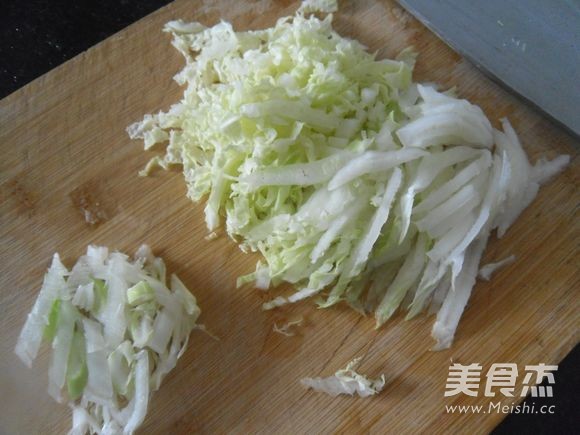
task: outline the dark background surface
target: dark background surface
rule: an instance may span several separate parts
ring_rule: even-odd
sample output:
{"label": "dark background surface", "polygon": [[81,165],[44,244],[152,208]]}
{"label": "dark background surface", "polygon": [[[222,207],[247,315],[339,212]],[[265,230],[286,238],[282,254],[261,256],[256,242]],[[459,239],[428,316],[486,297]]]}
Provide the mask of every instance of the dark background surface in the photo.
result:
{"label": "dark background surface", "polygon": [[[148,14],[171,2],[166,0],[67,0],[63,1],[47,0],[0,0],[0,99],[64,62]],[[579,387],[580,347],[576,347],[560,364],[556,373],[553,398],[527,398],[525,403],[537,410],[543,405],[555,405],[555,415],[535,414],[511,414],[494,430],[494,434],[532,433],[537,434],[567,434],[580,433],[579,415],[580,407],[575,398]],[[537,364],[543,361],[530,361],[529,364]]]}

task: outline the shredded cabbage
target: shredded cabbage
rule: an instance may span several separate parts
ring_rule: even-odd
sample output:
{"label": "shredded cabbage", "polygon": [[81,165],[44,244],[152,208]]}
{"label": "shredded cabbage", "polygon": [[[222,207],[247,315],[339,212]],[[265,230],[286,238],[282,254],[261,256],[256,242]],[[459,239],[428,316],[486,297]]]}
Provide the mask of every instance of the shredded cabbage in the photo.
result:
{"label": "shredded cabbage", "polygon": [[289,330],[294,326],[298,326],[301,325],[303,321],[303,317],[301,317],[295,320],[290,320],[283,324],[279,326],[276,322],[273,326],[273,331],[279,334],[289,337],[295,336],[295,333]]}
{"label": "shredded cabbage", "polygon": [[338,370],[335,375],[325,378],[305,378],[301,380],[301,384],[305,387],[334,396],[342,394],[350,395],[357,394],[361,397],[366,397],[377,394],[382,390],[385,384],[385,376],[383,375],[376,379],[370,379],[363,375],[359,374],[356,370],[363,358],[359,357],[347,364],[346,368]]}
{"label": "shredded cabbage", "polygon": [[90,246],[69,272],[56,253],[34,306],[21,332],[15,350],[20,359],[30,367],[37,354],[43,337],[52,344],[52,356],[49,371],[49,393],[59,402],[67,401],[73,412],[73,426],[69,434],[101,433],[106,434],[132,434],[145,419],[151,391],[158,389],[163,378],[174,366],[186,347],[191,330],[195,327],[200,312],[195,298],[176,277],[172,275],[170,288],[166,287],[165,266],[162,260],[153,256],[149,247],[143,245],[138,251],[133,262],[123,254],[116,252],[109,254],[107,248]]}
{"label": "shredded cabbage", "polygon": [[144,173],[157,166],[182,165],[190,199],[198,201],[206,197],[205,217],[209,231],[215,230],[224,218],[229,236],[239,242],[243,251],[259,251],[264,257],[254,272],[238,279],[238,286],[253,280],[263,290],[287,282],[295,284],[294,294],[278,295],[262,306],[268,310],[318,295],[322,308],[344,301],[360,312],[374,312],[378,327],[384,323],[401,307],[409,309],[409,318],[427,309],[439,313],[433,332],[440,348],[450,345],[477,274],[478,262],[490,232],[497,228],[500,237],[534,198],[540,184],[567,165],[568,155],[531,166],[513,129],[505,119],[502,131],[495,130],[480,108],[432,86],[412,83],[414,55],[406,50],[396,60],[377,59],[357,41],[339,36],[332,28],[332,14],[319,18],[309,12],[333,12],[337,2],[330,0],[305,1],[293,17],[280,18],[273,28],[237,33],[226,21],[209,28],[199,23],[169,22],[164,29],[173,35],[173,45],[185,56],[186,66],[174,79],[185,88],[182,100],[165,112],[147,116],[127,129],[131,138],[143,138],[146,150],[156,143],[167,143],[165,156],[152,158]]}
{"label": "shredded cabbage", "polygon": [[480,268],[478,273],[478,277],[486,281],[489,281],[494,273],[499,269],[504,267],[512,263],[516,260],[516,255],[511,255],[499,261],[486,264]]}

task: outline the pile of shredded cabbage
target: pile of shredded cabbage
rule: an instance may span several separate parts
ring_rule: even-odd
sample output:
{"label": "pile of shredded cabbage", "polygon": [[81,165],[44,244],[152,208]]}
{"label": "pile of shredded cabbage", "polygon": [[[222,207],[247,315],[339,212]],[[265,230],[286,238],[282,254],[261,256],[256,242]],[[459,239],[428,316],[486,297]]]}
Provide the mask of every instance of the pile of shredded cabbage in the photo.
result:
{"label": "pile of shredded cabbage", "polygon": [[154,257],[148,247],[144,245],[137,251],[135,261],[130,261],[127,256],[117,252],[109,254],[107,248],[91,246],[70,271],[62,263],[57,253],[54,257],[34,306],[21,332],[15,351],[21,360],[30,367],[38,352],[42,339],[53,344],[49,374],[49,393],[58,402],[68,401],[73,413],[73,425],[70,434],[100,433],[105,434],[132,434],[145,418],[151,391],[158,389],[164,376],[175,367],[177,360],[185,351],[190,333],[200,313],[195,298],[174,274],[171,278],[171,290],[166,285],[166,269],[162,259]]}
{"label": "pile of shredded cabbage", "polygon": [[239,279],[239,285],[253,280],[263,290],[286,281],[295,285],[296,292],[264,303],[265,310],[318,295],[321,308],[345,301],[360,312],[373,312],[380,327],[400,306],[408,310],[408,319],[429,308],[438,315],[432,332],[439,349],[449,347],[475,282],[479,262],[492,229],[501,236],[536,195],[540,184],[567,165],[568,155],[531,166],[511,125],[503,119],[503,132],[494,129],[480,108],[432,86],[412,83],[413,54],[406,50],[395,60],[378,60],[357,41],[342,37],[331,28],[332,14],[321,19],[307,13],[315,9],[330,12],[336,10],[336,1],[305,2],[294,16],[280,19],[272,29],[236,33],[227,21],[208,28],[199,23],[169,22],[164,29],[173,35],[173,45],[185,56],[186,66],[174,79],[185,88],[182,100],[166,112],[148,116],[127,129],[131,138],[143,138],[146,150],[158,143],[167,143],[165,156],[153,158],[144,173],[156,166],[182,165],[190,199],[198,201],[207,196],[205,215],[209,231],[216,230],[224,216],[228,234],[246,251],[260,251],[266,262],[259,262],[255,272]]}

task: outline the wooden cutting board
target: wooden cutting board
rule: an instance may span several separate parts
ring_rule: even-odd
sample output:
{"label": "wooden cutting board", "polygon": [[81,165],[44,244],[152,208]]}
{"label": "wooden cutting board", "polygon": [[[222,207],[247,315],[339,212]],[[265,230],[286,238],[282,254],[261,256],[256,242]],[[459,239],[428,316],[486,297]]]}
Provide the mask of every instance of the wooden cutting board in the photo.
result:
{"label": "wooden cutting board", "polygon": [[[489,432],[505,415],[446,414],[445,404],[488,404],[491,399],[510,405],[514,399],[443,395],[450,362],[481,363],[486,371],[492,363],[517,363],[521,371],[525,364],[558,363],[579,340],[578,221],[574,213],[578,205],[578,154],[572,138],[488,80],[391,1],[345,1],[335,19],[338,32],[359,39],[381,57],[393,55],[411,44],[420,52],[414,79],[458,87],[459,93],[481,106],[496,125],[499,117],[510,116],[532,160],[568,152],[574,157],[569,169],[541,191],[537,199],[502,240],[492,240],[483,261],[493,261],[515,253],[518,261],[497,273],[492,282],[478,283],[451,350],[430,352],[432,316],[406,322],[399,316],[376,332],[372,318],[364,318],[343,306],[319,311],[310,302],[273,312],[261,312],[260,303],[272,296],[250,288],[235,289],[235,278],[253,269],[257,256],[243,255],[223,233],[217,240],[207,242],[202,207],[186,200],[184,182],[178,172],[158,172],[148,179],[136,175],[154,153],[143,153],[141,143],[129,141],[124,127],[149,113],[165,108],[180,98],[181,90],[171,79],[183,62],[161,30],[164,23],[176,17],[212,25],[221,18],[232,21],[239,31],[274,25],[277,18],[294,12],[297,1],[209,2],[177,0],[0,101],[0,271],[0,432],[8,434],[64,433],[70,426],[69,409],[52,402],[47,393],[46,348],[30,371],[12,353],[18,333],[32,305],[53,252],[58,251],[69,267],[91,242],[132,253],[142,242],[148,242],[195,293],[203,309],[202,321],[220,340],[195,331],[187,352],[153,398],[147,418],[140,433],[347,433]],[[361,371],[373,375],[385,374],[389,383],[381,395],[367,399],[343,397],[333,398],[304,390],[297,381],[306,376],[328,376],[357,356],[363,356]],[[273,333],[273,324],[303,315],[306,321],[294,338]],[[87,224],[84,213],[96,215],[99,224]]]}

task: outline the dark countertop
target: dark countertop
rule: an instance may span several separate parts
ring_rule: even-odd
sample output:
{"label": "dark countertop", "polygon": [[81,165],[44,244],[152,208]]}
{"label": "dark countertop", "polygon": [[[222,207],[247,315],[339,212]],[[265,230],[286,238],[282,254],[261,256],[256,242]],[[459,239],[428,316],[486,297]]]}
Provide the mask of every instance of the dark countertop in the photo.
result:
{"label": "dark countertop", "polygon": [[[28,0],[24,2],[13,0],[3,0],[0,5],[0,98],[4,97],[64,62],[148,14],[171,2],[166,0],[64,0],[56,2],[48,0]],[[580,409],[576,396],[579,387],[580,345],[576,347],[562,362],[555,373],[554,398],[528,398],[524,402],[538,410],[543,405],[555,405],[555,414],[511,414],[494,430],[494,434],[530,433],[539,434],[570,434],[579,432],[578,416]],[[530,360],[530,365],[539,362]]]}

